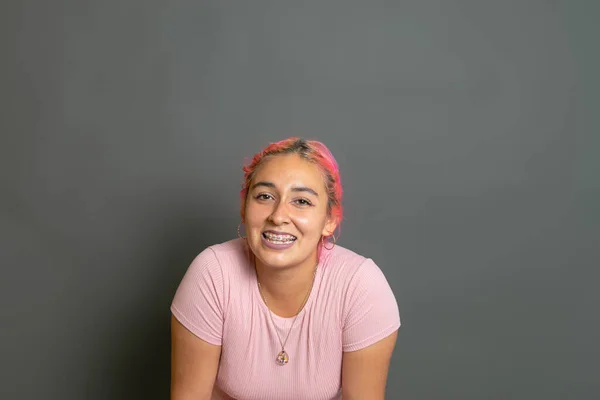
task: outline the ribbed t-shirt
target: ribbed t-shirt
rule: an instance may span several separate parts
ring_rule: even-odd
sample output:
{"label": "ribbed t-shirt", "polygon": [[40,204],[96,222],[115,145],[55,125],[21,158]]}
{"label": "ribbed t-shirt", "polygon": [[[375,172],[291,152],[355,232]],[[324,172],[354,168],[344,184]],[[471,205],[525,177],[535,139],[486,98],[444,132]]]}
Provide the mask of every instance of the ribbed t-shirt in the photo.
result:
{"label": "ribbed t-shirt", "polygon": [[275,328],[284,341],[295,317],[285,318],[272,314],[273,322],[258,289],[256,273],[245,240],[235,239],[230,241],[208,247],[197,256],[188,268],[176,292],[171,307],[174,317],[196,336],[209,343],[221,346],[221,356],[212,399],[266,400],[305,399],[341,399],[341,372],[343,352],[355,351],[371,345],[395,332],[400,326],[400,315],[395,297],[381,270],[372,260],[338,245],[331,250],[322,249],[312,290],[304,307],[297,317],[285,347],[290,362],[283,366],[277,364],[276,359],[281,347]]}

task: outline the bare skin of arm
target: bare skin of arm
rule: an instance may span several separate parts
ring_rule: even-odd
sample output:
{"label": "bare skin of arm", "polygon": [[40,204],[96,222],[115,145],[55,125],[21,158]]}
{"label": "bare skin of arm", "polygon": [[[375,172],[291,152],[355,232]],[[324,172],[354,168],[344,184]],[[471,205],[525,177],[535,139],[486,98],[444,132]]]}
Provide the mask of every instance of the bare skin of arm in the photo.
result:
{"label": "bare skin of arm", "polygon": [[385,399],[385,391],[390,361],[395,345],[397,337],[397,331],[376,343],[363,349],[356,351],[344,353],[342,361],[342,395],[344,400],[381,400]]}
{"label": "bare skin of arm", "polygon": [[172,343],[171,356],[171,400],[210,400],[217,373],[221,351],[221,346],[212,345],[200,339],[184,327],[176,318],[171,316],[171,339]]}

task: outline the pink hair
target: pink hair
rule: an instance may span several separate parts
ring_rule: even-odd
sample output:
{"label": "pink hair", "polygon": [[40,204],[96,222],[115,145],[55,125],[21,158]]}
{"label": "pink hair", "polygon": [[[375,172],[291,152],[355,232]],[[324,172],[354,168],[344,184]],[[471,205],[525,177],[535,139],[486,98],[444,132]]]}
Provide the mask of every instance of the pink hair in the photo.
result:
{"label": "pink hair", "polygon": [[291,154],[297,154],[304,159],[317,165],[323,174],[326,189],[328,197],[328,206],[327,208],[328,216],[333,217],[337,224],[341,222],[343,215],[343,209],[341,204],[343,191],[342,188],[338,164],[329,149],[321,142],[313,140],[306,140],[296,137],[292,137],[271,144],[255,155],[248,164],[243,167],[244,175],[244,181],[242,189],[240,193],[241,201],[241,216],[243,221],[245,217],[245,206],[249,187],[258,167],[265,158],[278,155]]}

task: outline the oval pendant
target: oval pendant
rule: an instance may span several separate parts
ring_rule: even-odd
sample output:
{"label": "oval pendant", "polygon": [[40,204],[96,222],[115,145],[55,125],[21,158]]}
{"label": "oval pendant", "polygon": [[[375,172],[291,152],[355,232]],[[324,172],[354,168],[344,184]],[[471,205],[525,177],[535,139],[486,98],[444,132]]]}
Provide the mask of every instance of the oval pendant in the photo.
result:
{"label": "oval pendant", "polygon": [[282,366],[287,364],[289,361],[289,357],[285,350],[282,350],[278,355],[276,360],[278,364],[278,365]]}

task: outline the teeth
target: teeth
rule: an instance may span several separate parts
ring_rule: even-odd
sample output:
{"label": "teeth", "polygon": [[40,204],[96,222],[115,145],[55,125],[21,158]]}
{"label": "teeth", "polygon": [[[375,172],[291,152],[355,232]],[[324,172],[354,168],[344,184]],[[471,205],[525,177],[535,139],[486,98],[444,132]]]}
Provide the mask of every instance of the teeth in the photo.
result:
{"label": "teeth", "polygon": [[269,233],[264,233],[265,237],[270,241],[276,244],[284,244],[289,243],[295,240],[295,237],[290,235],[277,235]]}

